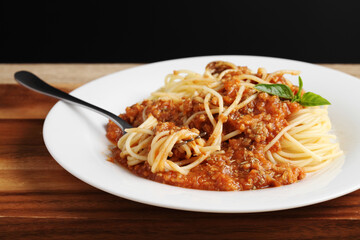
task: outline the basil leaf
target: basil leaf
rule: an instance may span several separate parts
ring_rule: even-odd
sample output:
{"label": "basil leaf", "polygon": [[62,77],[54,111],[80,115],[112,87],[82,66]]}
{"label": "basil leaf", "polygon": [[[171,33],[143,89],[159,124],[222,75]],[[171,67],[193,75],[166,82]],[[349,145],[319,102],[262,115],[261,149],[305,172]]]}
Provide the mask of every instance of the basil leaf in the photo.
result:
{"label": "basil leaf", "polygon": [[319,95],[316,94],[311,92],[305,92],[299,102],[301,105],[306,106],[315,106],[326,105],[330,105],[331,103],[327,100]]}
{"label": "basil leaf", "polygon": [[311,106],[330,105],[331,103],[327,100],[319,95],[311,92],[307,92],[305,93],[301,96],[302,89],[303,87],[303,83],[301,78],[299,75],[299,84],[298,91],[294,97],[294,95],[289,86],[282,84],[257,84],[255,87],[257,90],[265,92],[269,94],[278,96],[282,98],[291,100],[291,102],[298,102],[303,106]]}
{"label": "basil leaf", "polygon": [[298,81],[299,79],[299,84],[298,91],[293,100],[291,101],[299,101],[301,99],[301,95],[303,84],[303,82],[300,76],[299,75]]}
{"label": "basil leaf", "polygon": [[257,84],[255,87],[255,89],[268,93],[272,95],[275,95],[285,99],[293,99],[294,97],[293,93],[290,88],[286,85],[282,84]]}

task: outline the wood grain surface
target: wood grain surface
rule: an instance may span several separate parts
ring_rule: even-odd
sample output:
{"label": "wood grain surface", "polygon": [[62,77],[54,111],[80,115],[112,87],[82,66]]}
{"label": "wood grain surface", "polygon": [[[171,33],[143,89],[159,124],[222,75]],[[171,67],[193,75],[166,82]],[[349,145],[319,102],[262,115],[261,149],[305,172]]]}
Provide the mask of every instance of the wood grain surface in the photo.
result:
{"label": "wood grain surface", "polygon": [[[46,115],[56,101],[50,98],[30,91],[16,84],[12,77],[15,71],[29,69],[59,88],[69,91],[87,82],[107,74],[139,65],[140,64],[0,64],[0,239],[219,239],[360,239],[360,190],[333,200],[302,208],[266,213],[240,214],[222,214],[200,213],[174,210],[150,206],[134,202],[105,193],[79,180],[64,170],[49,154],[44,144],[42,136],[42,126]],[[360,77],[360,64],[323,64],[326,66]]]}

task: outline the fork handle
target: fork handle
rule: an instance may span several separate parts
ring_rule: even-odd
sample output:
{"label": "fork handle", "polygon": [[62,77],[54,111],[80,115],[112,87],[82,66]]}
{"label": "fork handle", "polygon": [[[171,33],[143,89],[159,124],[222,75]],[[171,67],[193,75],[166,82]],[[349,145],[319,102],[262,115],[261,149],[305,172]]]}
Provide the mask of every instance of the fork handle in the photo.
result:
{"label": "fork handle", "polygon": [[30,89],[45,95],[52,97],[71,103],[81,106],[94,111],[110,119],[120,127],[124,133],[126,128],[132,128],[132,126],[124,120],[112,113],[108,111],[89,103],[82,100],[60,90],[48,84],[32,73],[27,71],[20,71],[16,72],[14,76],[17,82],[26,87]]}

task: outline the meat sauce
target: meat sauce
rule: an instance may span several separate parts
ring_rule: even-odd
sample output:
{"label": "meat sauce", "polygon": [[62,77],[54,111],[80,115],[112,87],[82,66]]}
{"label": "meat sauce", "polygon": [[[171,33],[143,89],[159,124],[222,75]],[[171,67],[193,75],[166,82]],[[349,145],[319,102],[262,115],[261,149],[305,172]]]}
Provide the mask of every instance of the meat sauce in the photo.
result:
{"label": "meat sauce", "polygon": [[[225,119],[223,135],[239,129],[241,134],[223,142],[220,153],[213,154],[199,165],[194,168],[186,175],[172,171],[152,173],[149,166],[146,162],[133,166],[128,166],[126,159],[120,158],[120,151],[117,147],[112,150],[111,160],[118,163],[137,175],[158,182],[186,188],[221,191],[247,190],[269,188],[293,183],[305,177],[304,169],[287,164],[274,164],[265,158],[264,148],[287,124],[286,117],[302,108],[298,103],[280,99],[276,96],[271,96],[263,92],[258,94],[257,98],[241,109],[233,112]],[[204,111],[203,103],[193,99],[184,99],[180,102],[175,102],[171,100],[147,100],[127,108],[125,114],[119,115],[135,127],[139,126],[150,113],[161,122],[163,128],[174,128],[182,127],[183,119],[190,117],[194,112]],[[231,75],[225,83],[221,94],[224,100],[224,105],[229,106],[234,100],[239,86]],[[189,124],[189,128],[195,128],[202,132],[206,132],[208,138],[211,134],[213,127],[205,114],[198,114]],[[111,120],[107,126],[107,138],[115,144],[122,135],[121,131]],[[242,100],[255,93],[254,89],[247,88],[243,94]],[[269,151],[276,152],[282,147],[277,142]],[[181,154],[177,154],[176,149],[172,157],[181,158]],[[281,76],[276,83],[284,83],[285,81]],[[211,103],[216,104],[217,98],[212,98]],[[296,91],[295,87],[291,88]]]}

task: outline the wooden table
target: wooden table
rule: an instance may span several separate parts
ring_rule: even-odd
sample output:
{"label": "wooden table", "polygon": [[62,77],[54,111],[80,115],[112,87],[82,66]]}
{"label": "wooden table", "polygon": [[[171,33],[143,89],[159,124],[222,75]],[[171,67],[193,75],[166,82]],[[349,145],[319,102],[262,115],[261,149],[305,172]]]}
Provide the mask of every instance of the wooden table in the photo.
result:
{"label": "wooden table", "polygon": [[[33,71],[56,86],[68,91],[103,75],[135,66],[140,64],[0,64],[0,235],[0,239],[106,239],[114,238],[121,239],[277,239],[321,239],[325,238],[336,239],[360,239],[360,190],[339,198],[316,205],[283,211],[251,214],[219,214],[188,212],[149,206],[117,197],[101,191],[77,179],[60,167],[47,151],[42,138],[42,126],[46,115],[56,100],[30,91],[16,84],[13,79],[14,72],[23,69]],[[341,64],[330,64],[325,66],[343,71],[360,78],[360,64],[345,65]]]}

